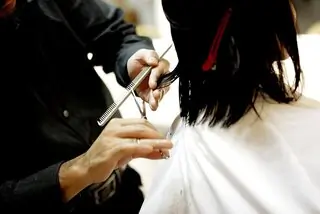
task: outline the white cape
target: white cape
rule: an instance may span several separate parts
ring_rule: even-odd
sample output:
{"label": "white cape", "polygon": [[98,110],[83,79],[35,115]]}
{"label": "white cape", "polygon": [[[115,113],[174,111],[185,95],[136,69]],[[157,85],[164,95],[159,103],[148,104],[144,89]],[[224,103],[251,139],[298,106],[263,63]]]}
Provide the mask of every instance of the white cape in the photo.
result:
{"label": "white cape", "polygon": [[291,214],[320,214],[320,103],[306,98],[302,98],[299,102],[292,105],[286,105],[262,102],[257,104],[257,108],[263,120],[258,119],[254,112],[250,112],[239,122],[229,129],[209,128],[206,124],[193,127],[186,126],[179,118],[174,123],[170,134],[175,145],[170,159],[160,164],[150,189],[141,210],[140,214]]}

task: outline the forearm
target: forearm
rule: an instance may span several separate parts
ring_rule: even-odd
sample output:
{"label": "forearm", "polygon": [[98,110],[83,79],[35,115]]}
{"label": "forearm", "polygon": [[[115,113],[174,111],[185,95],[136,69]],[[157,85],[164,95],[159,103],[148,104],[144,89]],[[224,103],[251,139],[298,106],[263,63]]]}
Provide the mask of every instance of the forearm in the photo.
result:
{"label": "forearm", "polygon": [[61,165],[59,172],[59,180],[62,196],[62,201],[66,203],[67,202],[69,201],[81,191],[85,188],[91,184],[90,180],[88,176],[88,168],[86,163],[84,160],[84,155],[82,155]]}

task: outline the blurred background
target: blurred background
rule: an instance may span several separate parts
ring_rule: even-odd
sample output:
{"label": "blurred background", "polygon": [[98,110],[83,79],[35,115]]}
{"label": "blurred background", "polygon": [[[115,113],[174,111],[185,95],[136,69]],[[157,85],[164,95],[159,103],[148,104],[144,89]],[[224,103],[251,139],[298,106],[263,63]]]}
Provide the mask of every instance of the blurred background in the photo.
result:
{"label": "blurred background", "polygon": [[298,18],[298,22],[301,34],[320,34],[320,0],[293,0],[295,6],[297,11]]}
{"label": "blurred background", "polygon": [[[168,35],[168,29],[166,21],[164,16],[162,12],[161,0],[104,0],[120,7],[124,10],[125,14],[126,20],[136,25],[139,34],[148,36],[154,38],[160,38],[164,37]],[[298,21],[301,34],[320,34],[320,0],[292,0],[296,8],[298,16]]]}

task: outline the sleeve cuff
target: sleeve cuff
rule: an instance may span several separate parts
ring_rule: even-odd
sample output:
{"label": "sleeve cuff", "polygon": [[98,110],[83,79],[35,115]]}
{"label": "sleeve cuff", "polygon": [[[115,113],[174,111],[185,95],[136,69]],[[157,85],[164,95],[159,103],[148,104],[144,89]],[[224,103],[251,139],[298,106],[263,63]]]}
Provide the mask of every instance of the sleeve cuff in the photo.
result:
{"label": "sleeve cuff", "polygon": [[[62,195],[59,180],[59,176],[58,176],[60,168],[63,162],[59,162],[59,163],[52,165],[45,169],[40,171],[31,177],[32,181],[30,179],[29,182],[31,182],[36,181],[36,185],[30,185],[30,189],[25,191],[27,192],[28,190],[32,198],[32,195],[37,196],[37,197],[42,205],[54,210],[64,210],[66,207],[65,203],[63,203],[62,199]],[[24,185],[27,189],[29,185]],[[28,179],[25,181],[28,182]]]}
{"label": "sleeve cuff", "polygon": [[121,51],[118,57],[117,64],[115,67],[115,72],[117,80],[120,85],[124,87],[127,87],[130,83],[132,81],[129,76],[127,68],[127,63],[130,57],[139,50],[142,49],[149,49],[154,50],[154,47],[151,40],[147,39],[143,42],[140,42],[136,44],[127,44],[125,50]]}

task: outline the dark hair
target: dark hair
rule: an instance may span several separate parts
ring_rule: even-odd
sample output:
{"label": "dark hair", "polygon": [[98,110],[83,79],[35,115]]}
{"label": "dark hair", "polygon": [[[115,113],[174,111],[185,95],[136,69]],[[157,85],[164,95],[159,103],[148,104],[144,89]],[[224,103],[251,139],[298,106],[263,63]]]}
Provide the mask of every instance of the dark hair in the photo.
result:
{"label": "dark hair", "polygon": [[[298,99],[300,95],[297,91],[299,86],[302,74],[297,43],[297,34],[292,5],[289,0],[239,0],[232,2],[220,0],[200,0],[196,1],[190,0],[163,0],[163,8],[171,27],[171,32],[179,60],[178,64],[175,70],[161,78],[158,85],[162,87],[166,86],[179,78],[179,88],[181,116],[190,125],[209,121],[210,127],[221,123],[223,127],[229,127],[241,119],[248,111],[253,109],[259,115],[254,106],[256,99],[258,95],[267,96],[279,103],[289,103]],[[230,9],[231,14],[220,44],[218,47],[218,51],[215,69],[205,72],[202,68],[202,64],[207,58],[212,41],[216,34],[221,19],[224,13]],[[285,72],[281,62],[285,53],[289,55],[293,62],[295,73],[295,82],[291,87],[286,80]],[[278,72],[273,67],[274,62],[277,66]],[[199,116],[204,114],[200,121]],[[189,7],[192,12],[187,12]]]}

